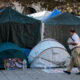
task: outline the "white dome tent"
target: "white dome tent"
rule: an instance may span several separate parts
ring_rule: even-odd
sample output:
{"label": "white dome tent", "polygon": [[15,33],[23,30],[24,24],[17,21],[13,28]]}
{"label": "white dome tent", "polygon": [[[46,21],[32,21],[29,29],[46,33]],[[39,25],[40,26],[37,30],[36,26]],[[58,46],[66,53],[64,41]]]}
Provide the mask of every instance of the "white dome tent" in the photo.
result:
{"label": "white dome tent", "polygon": [[32,50],[28,58],[29,62],[30,63],[32,68],[37,68],[52,67],[61,67],[68,66],[68,65],[70,61],[70,56],[65,47],[61,44],[55,40],[53,39],[44,39],[44,40],[39,42]]}

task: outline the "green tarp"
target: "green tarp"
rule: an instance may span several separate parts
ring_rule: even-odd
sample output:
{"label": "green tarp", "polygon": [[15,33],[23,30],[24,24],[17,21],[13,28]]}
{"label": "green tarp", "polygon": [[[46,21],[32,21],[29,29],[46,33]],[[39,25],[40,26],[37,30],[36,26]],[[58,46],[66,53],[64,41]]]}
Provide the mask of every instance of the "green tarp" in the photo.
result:
{"label": "green tarp", "polygon": [[40,39],[40,28],[41,22],[38,20],[25,16],[16,11],[9,7],[5,9],[4,10],[0,15],[0,43],[7,42],[11,42],[16,44],[20,46],[20,47],[27,48],[32,48],[37,44]]}

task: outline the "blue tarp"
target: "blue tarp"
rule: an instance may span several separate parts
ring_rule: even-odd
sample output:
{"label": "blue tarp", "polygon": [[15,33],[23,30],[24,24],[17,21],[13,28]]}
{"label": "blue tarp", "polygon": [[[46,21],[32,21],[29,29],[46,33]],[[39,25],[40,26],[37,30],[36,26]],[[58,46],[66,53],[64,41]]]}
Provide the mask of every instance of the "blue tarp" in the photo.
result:
{"label": "blue tarp", "polygon": [[24,52],[24,54],[28,57],[30,53],[31,49],[28,49],[22,48],[22,52]]}
{"label": "blue tarp", "polygon": [[56,9],[55,9],[52,11],[53,12],[41,21],[43,22],[48,19],[50,18],[58,15],[62,13],[58,10]]}

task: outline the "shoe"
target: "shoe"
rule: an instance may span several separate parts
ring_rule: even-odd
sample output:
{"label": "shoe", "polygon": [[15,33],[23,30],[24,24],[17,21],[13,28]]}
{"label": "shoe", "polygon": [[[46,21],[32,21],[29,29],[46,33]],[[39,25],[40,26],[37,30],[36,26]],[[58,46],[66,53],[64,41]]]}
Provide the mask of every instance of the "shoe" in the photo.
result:
{"label": "shoe", "polygon": [[80,75],[80,72],[79,72],[77,73],[76,74],[76,75]]}
{"label": "shoe", "polygon": [[64,72],[64,73],[71,74],[71,72],[65,71]]}

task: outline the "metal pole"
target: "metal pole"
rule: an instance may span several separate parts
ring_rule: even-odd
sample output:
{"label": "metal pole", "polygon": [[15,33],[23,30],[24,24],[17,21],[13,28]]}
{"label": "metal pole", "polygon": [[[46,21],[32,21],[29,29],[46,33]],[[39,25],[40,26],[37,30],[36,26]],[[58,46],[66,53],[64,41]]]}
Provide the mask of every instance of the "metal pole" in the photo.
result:
{"label": "metal pole", "polygon": [[44,25],[45,27],[44,23],[42,23],[41,28],[41,40],[45,39],[44,38]]}

